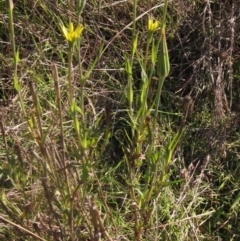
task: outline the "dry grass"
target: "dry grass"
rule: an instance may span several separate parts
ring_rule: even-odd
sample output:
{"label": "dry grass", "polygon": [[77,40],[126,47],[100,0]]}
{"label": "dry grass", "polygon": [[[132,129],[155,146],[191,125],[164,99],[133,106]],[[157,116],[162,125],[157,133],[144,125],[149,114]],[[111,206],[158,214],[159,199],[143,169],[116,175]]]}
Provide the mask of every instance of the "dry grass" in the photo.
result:
{"label": "dry grass", "polygon": [[[75,7],[68,1],[50,1],[40,0],[15,3],[14,16],[15,41],[20,53],[20,60],[17,70],[18,79],[22,87],[21,93],[26,109],[26,116],[21,110],[19,96],[13,86],[13,65],[12,48],[9,37],[8,16],[6,9],[0,13],[0,80],[0,108],[1,114],[0,163],[0,236],[1,240],[126,240],[238,240],[240,235],[238,228],[239,214],[239,94],[239,29],[238,1],[199,1],[187,0],[169,1],[167,20],[167,36],[171,67],[171,72],[164,83],[161,98],[161,115],[153,132],[157,140],[154,147],[160,161],[164,159],[168,145],[176,135],[181,125],[184,109],[182,101],[186,95],[190,95],[194,106],[192,117],[186,121],[184,134],[174,153],[171,165],[166,167],[161,162],[156,166],[158,178],[166,170],[167,179],[158,195],[143,203],[149,197],[145,195],[148,164],[146,160],[149,136],[143,130],[142,153],[130,153],[138,144],[133,138],[137,130],[131,133],[132,127],[129,119],[126,89],[128,78],[125,69],[126,56],[130,56],[132,40],[132,25],[133,5],[131,1],[88,1],[79,20],[86,27],[81,42],[81,65],[85,74],[98,55],[98,61],[84,86],[84,96],[85,122],[81,123],[81,114],[77,112],[77,122],[69,109],[67,77],[68,49],[59,25],[60,20],[67,24],[70,17],[75,24],[78,20]],[[140,94],[142,73],[139,59],[143,59],[148,34],[147,25],[149,14],[156,18],[162,15],[162,3],[158,1],[138,1],[136,26],[139,36],[137,55],[133,62],[133,87],[136,99]],[[81,105],[77,47],[74,51],[72,76],[77,105]],[[87,148],[83,148],[76,130],[77,123],[87,133]],[[156,94],[157,84],[155,71],[151,82],[149,102]],[[55,85],[52,66],[56,66],[59,79],[59,87]],[[148,186],[157,194],[159,179],[152,179],[157,181]],[[153,115],[145,122],[151,124]],[[99,57],[99,50],[103,43],[103,50]],[[0,9],[6,6],[0,0]],[[136,160],[142,160],[141,164],[135,165]],[[57,97],[58,89],[61,95],[59,101]]]}

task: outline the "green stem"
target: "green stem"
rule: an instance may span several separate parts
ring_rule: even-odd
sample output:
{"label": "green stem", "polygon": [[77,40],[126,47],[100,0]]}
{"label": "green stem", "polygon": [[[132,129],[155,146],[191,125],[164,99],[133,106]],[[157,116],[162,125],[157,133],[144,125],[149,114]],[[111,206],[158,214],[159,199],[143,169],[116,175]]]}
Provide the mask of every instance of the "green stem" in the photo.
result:
{"label": "green stem", "polygon": [[167,10],[168,0],[165,0],[164,3],[163,15],[162,26],[163,27],[166,23],[166,18]]}
{"label": "green stem", "polygon": [[8,0],[7,2],[6,0],[8,12],[9,18],[10,37],[11,41],[13,54],[14,66],[14,87],[16,90],[19,96],[21,108],[23,112],[24,115],[26,115],[25,107],[21,93],[21,86],[18,80],[17,73],[17,67],[19,59],[19,54],[17,50],[16,52],[15,36],[14,32],[13,19],[13,6],[14,8],[13,2],[12,0]]}
{"label": "green stem", "polygon": [[[163,83],[165,78],[159,77],[158,84],[157,96],[156,97],[154,102],[155,106],[155,110],[153,124],[153,132],[155,131],[156,123],[156,122],[158,111],[160,100],[160,98],[162,90]],[[164,2],[163,17],[161,29],[165,28],[166,23],[166,19],[167,9],[168,0],[165,0]],[[160,35],[158,43],[158,45],[157,49],[159,49],[159,45],[162,37],[162,33],[160,30]]]}
{"label": "green stem", "polygon": [[[132,36],[132,40],[131,57],[129,63],[129,68],[133,69],[132,68],[134,55],[134,46],[136,35],[136,16],[137,0],[134,0],[133,3],[133,21]],[[128,87],[127,85],[128,91],[128,96],[130,97],[130,93],[133,93],[133,91],[132,76],[128,75]],[[129,98],[129,111],[131,120],[132,122],[133,114],[133,109],[132,100],[133,98]]]}
{"label": "green stem", "polygon": [[147,66],[148,58],[150,43],[151,43],[153,34],[151,32],[150,34],[149,32],[148,37],[146,48],[145,55],[144,65],[143,68],[144,66],[144,71],[148,72],[147,71],[147,68],[146,70]]}
{"label": "green stem", "polygon": [[[85,81],[83,80],[83,76],[81,62],[80,45],[80,40],[78,44],[79,47],[78,54],[79,76],[81,82],[80,91],[80,104],[81,110],[82,124],[86,123],[85,122],[85,116],[84,99],[84,85]],[[84,125],[83,125],[84,127],[86,126]],[[84,129],[83,131],[85,131]]]}
{"label": "green stem", "polygon": [[[86,127],[85,116],[84,97],[84,88],[85,82],[82,69],[81,60],[81,55],[80,48],[81,50],[80,43],[80,39],[78,39],[77,44],[78,56],[77,54],[78,60],[78,65],[80,84],[80,102],[81,116],[81,120],[82,124],[81,133],[79,133],[79,146],[81,149],[81,155],[83,159],[84,157],[84,148],[82,145],[82,137],[84,141],[86,138]],[[81,12],[79,10],[78,15],[79,13],[77,20],[77,25],[80,25],[80,16]],[[78,1],[78,9],[80,6],[80,1]],[[81,3],[84,4],[86,3]]]}
{"label": "green stem", "polygon": [[8,0],[7,3],[8,11],[9,19],[10,35],[12,47],[13,53],[14,63],[14,67],[17,66],[17,62],[15,57],[16,55],[16,48],[14,39],[15,39],[14,31],[13,22],[13,4],[12,0]]}
{"label": "green stem", "polygon": [[131,65],[132,65],[134,54],[134,43],[136,35],[136,17],[137,1],[139,0],[134,0],[133,5],[133,22],[132,37],[132,46],[131,61]]}
{"label": "green stem", "polygon": [[151,78],[153,71],[153,65],[151,69],[150,68],[150,73],[147,72],[147,68],[148,58],[150,44],[152,40],[153,35],[152,33],[148,33],[148,36],[146,48],[144,62],[143,69],[148,77],[148,81],[143,83],[142,88],[143,100],[141,104],[142,104],[142,109],[140,113],[140,115],[141,119],[140,124],[141,122],[140,127],[144,125],[146,116],[147,114],[148,107],[147,98],[149,90],[150,82],[151,82]]}
{"label": "green stem", "polygon": [[72,60],[73,50],[73,46],[71,45],[69,46],[68,61],[68,82],[69,90],[68,88],[69,93],[69,97],[70,105],[71,106],[73,102],[73,95],[72,80]]}
{"label": "green stem", "polygon": [[159,77],[158,84],[157,94],[155,100],[154,99],[155,109],[154,115],[153,126],[153,132],[155,132],[156,122],[158,112],[160,100],[161,92],[162,92],[162,88],[164,80],[164,78]]}

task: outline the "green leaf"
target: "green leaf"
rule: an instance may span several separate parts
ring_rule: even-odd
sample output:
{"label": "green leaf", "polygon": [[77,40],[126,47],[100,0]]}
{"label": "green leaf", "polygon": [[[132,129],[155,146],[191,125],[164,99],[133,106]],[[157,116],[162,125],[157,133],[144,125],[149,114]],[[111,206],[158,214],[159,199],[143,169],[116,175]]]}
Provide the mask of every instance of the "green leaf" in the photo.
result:
{"label": "green leaf", "polygon": [[159,45],[159,50],[158,61],[157,70],[159,77],[164,78],[168,76],[170,69],[170,63],[168,53],[168,49],[166,40],[165,27],[166,26],[164,26],[161,31],[161,35],[160,37],[161,39]]}
{"label": "green leaf", "polygon": [[163,183],[162,186],[165,187],[173,185],[179,183],[181,183],[185,180],[182,179],[178,179],[180,180],[171,181]]}
{"label": "green leaf", "polygon": [[157,60],[157,50],[158,48],[156,44],[155,46],[155,41],[153,40],[152,44],[151,59],[152,64],[155,65],[155,64]]}
{"label": "green leaf", "polygon": [[235,199],[231,207],[231,209],[235,209],[238,204],[239,206],[240,200],[240,192],[237,197]]}
{"label": "green leaf", "polygon": [[14,76],[14,87],[15,89],[19,94],[20,90],[20,85],[17,77],[17,73],[15,71]]}
{"label": "green leaf", "polygon": [[132,76],[132,68],[130,60],[127,58],[125,60],[125,69],[128,75],[131,76]]}
{"label": "green leaf", "polygon": [[82,82],[85,83],[87,79],[88,79],[97,63],[98,63],[99,58],[101,55],[104,45],[105,44],[102,44],[99,50],[98,55],[95,59],[93,63],[91,65],[84,77],[83,76]]}
{"label": "green leaf", "polygon": [[85,183],[88,179],[89,175],[89,168],[87,164],[85,164],[83,165],[82,178]]}
{"label": "green leaf", "polygon": [[133,51],[132,49],[133,52],[133,56],[136,52],[138,41],[138,35],[137,33],[133,40]]}
{"label": "green leaf", "polygon": [[15,61],[17,65],[19,61],[19,48],[18,48],[15,55]]}
{"label": "green leaf", "polygon": [[84,6],[85,8],[86,0],[79,0],[78,3],[79,4],[77,8],[77,14],[80,15],[82,13]]}
{"label": "green leaf", "polygon": [[134,102],[133,101],[133,90],[131,81],[128,82],[127,91],[127,96],[130,103]]}

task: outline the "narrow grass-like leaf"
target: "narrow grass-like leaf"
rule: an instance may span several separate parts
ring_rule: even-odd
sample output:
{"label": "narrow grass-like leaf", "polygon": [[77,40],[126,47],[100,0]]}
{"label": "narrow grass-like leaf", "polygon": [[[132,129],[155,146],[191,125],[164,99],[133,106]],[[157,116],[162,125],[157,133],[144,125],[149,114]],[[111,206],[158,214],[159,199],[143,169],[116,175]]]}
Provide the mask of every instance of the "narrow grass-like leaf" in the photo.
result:
{"label": "narrow grass-like leaf", "polygon": [[136,53],[138,41],[138,34],[136,34],[134,39],[133,40],[133,49],[132,52],[133,50],[133,55]]}
{"label": "narrow grass-like leaf", "polygon": [[79,16],[82,12],[85,6],[86,2],[86,0],[78,0],[77,5],[77,15]]}
{"label": "narrow grass-like leaf", "polygon": [[85,75],[84,75],[82,80],[80,80],[84,83],[85,83],[87,79],[88,79],[92,72],[98,62],[99,58],[101,55],[104,45],[105,44],[102,44],[98,52],[98,56],[96,57],[94,61],[89,67]]}
{"label": "narrow grass-like leaf", "polygon": [[15,89],[19,94],[20,90],[20,86],[17,75],[18,74],[14,73],[14,87]]}

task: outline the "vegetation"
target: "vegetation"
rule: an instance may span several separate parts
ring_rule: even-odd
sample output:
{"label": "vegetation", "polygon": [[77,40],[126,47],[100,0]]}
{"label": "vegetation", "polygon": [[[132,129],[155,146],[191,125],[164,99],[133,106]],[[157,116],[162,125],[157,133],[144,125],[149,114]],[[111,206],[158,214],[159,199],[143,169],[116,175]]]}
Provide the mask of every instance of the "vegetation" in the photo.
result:
{"label": "vegetation", "polygon": [[59,240],[63,241],[88,240],[94,241],[103,240],[113,241],[176,240],[239,240],[240,204],[240,168],[239,115],[240,45],[238,33],[240,28],[239,0],[228,1],[216,0],[209,1],[193,0],[158,1],[154,0],[111,1],[101,0],[54,1],[50,0],[26,1],[0,0],[0,58],[1,62],[0,71],[1,84],[0,93],[0,240]]}

